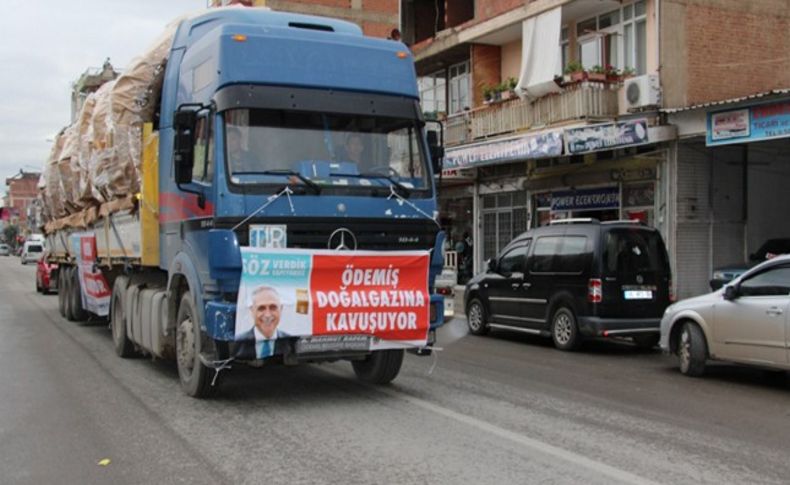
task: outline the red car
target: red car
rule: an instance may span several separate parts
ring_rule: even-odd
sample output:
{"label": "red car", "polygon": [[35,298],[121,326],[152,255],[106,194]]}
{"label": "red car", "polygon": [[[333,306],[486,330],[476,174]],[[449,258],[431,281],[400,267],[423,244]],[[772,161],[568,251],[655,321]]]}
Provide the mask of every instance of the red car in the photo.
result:
{"label": "red car", "polygon": [[57,279],[51,277],[53,271],[58,268],[58,264],[51,264],[47,262],[47,255],[46,253],[37,261],[36,280],[36,290],[40,293],[46,294],[52,291],[57,291]]}

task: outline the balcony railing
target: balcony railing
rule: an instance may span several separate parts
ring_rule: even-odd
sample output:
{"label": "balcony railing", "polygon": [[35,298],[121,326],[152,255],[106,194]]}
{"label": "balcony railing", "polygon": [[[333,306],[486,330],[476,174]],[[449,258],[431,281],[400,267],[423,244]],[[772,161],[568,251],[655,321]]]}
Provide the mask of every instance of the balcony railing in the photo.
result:
{"label": "balcony railing", "polygon": [[547,126],[566,121],[616,117],[618,110],[618,99],[617,86],[599,83],[583,83],[571,88],[567,88],[561,93],[546,96],[533,101],[517,98],[488,105],[469,111],[449,116],[445,123],[445,145],[452,146],[481,140],[490,137],[537,127]]}

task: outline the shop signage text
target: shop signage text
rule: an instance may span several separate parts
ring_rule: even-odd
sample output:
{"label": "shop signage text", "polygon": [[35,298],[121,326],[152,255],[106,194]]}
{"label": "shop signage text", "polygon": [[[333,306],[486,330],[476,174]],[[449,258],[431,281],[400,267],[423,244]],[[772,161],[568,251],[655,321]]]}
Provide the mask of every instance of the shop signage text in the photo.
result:
{"label": "shop signage text", "polygon": [[707,146],[741,143],[780,138],[790,137],[790,101],[774,102],[744,108],[708,113],[706,142]]}
{"label": "shop signage text", "polygon": [[562,191],[552,192],[551,197],[551,211],[586,210],[591,210],[619,208],[620,204],[620,195],[618,187],[603,187],[603,188]]}
{"label": "shop signage text", "polygon": [[648,143],[648,128],[646,119],[640,119],[566,129],[564,133],[566,148],[566,154],[577,154],[644,144]]}
{"label": "shop signage text", "polygon": [[529,136],[523,136],[518,138],[446,149],[444,164],[445,169],[460,168],[534,158],[561,156],[563,147],[561,131],[553,131]]}

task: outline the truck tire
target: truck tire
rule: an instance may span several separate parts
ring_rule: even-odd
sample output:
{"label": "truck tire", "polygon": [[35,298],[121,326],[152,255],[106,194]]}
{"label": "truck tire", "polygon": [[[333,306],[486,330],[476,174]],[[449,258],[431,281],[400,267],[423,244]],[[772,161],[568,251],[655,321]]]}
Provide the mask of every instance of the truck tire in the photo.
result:
{"label": "truck tire", "polygon": [[66,317],[66,286],[64,280],[65,273],[67,268],[64,266],[58,269],[58,273],[57,277],[58,281],[58,306],[59,312],[62,317]]}
{"label": "truck tire", "polygon": [[134,345],[128,337],[126,331],[126,326],[125,322],[126,316],[124,301],[125,292],[128,285],[128,279],[124,276],[120,276],[115,279],[112,292],[111,313],[110,329],[111,329],[114,348],[117,355],[122,358],[129,358],[135,355]]}
{"label": "truck tire", "polygon": [[82,302],[81,287],[79,279],[79,273],[78,268],[73,268],[70,274],[70,293],[69,291],[71,317],[70,320],[75,322],[82,323],[86,322],[88,319],[88,313],[84,308]]}
{"label": "truck tire", "polygon": [[396,378],[401,368],[404,357],[404,350],[400,349],[388,350],[374,351],[365,360],[357,361],[352,361],[352,366],[355,373],[360,380],[367,383],[380,385],[389,383]]}
{"label": "truck tire", "polygon": [[217,386],[211,386],[213,374],[212,370],[204,365],[200,359],[201,350],[207,343],[208,337],[201,331],[191,294],[187,292],[182,296],[177,315],[176,326],[176,358],[179,377],[182,389],[187,395],[197,398],[205,398],[215,394]]}
{"label": "truck tire", "polygon": [[64,273],[63,279],[64,287],[64,303],[65,301],[64,310],[64,316],[67,320],[72,321],[73,317],[71,304],[72,304],[71,292],[72,290],[71,277],[73,269],[72,267],[67,267]]}

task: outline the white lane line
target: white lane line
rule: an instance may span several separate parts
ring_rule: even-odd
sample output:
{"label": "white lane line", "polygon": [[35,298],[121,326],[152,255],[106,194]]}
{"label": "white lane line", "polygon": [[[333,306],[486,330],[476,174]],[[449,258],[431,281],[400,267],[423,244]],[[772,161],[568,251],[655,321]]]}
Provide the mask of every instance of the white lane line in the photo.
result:
{"label": "white lane line", "polygon": [[375,387],[375,389],[397,399],[401,399],[426,410],[508,440],[540,453],[546,454],[588,469],[599,474],[624,483],[651,485],[658,485],[658,483],[587,457],[508,430],[478,419],[403,393],[384,388]]}

